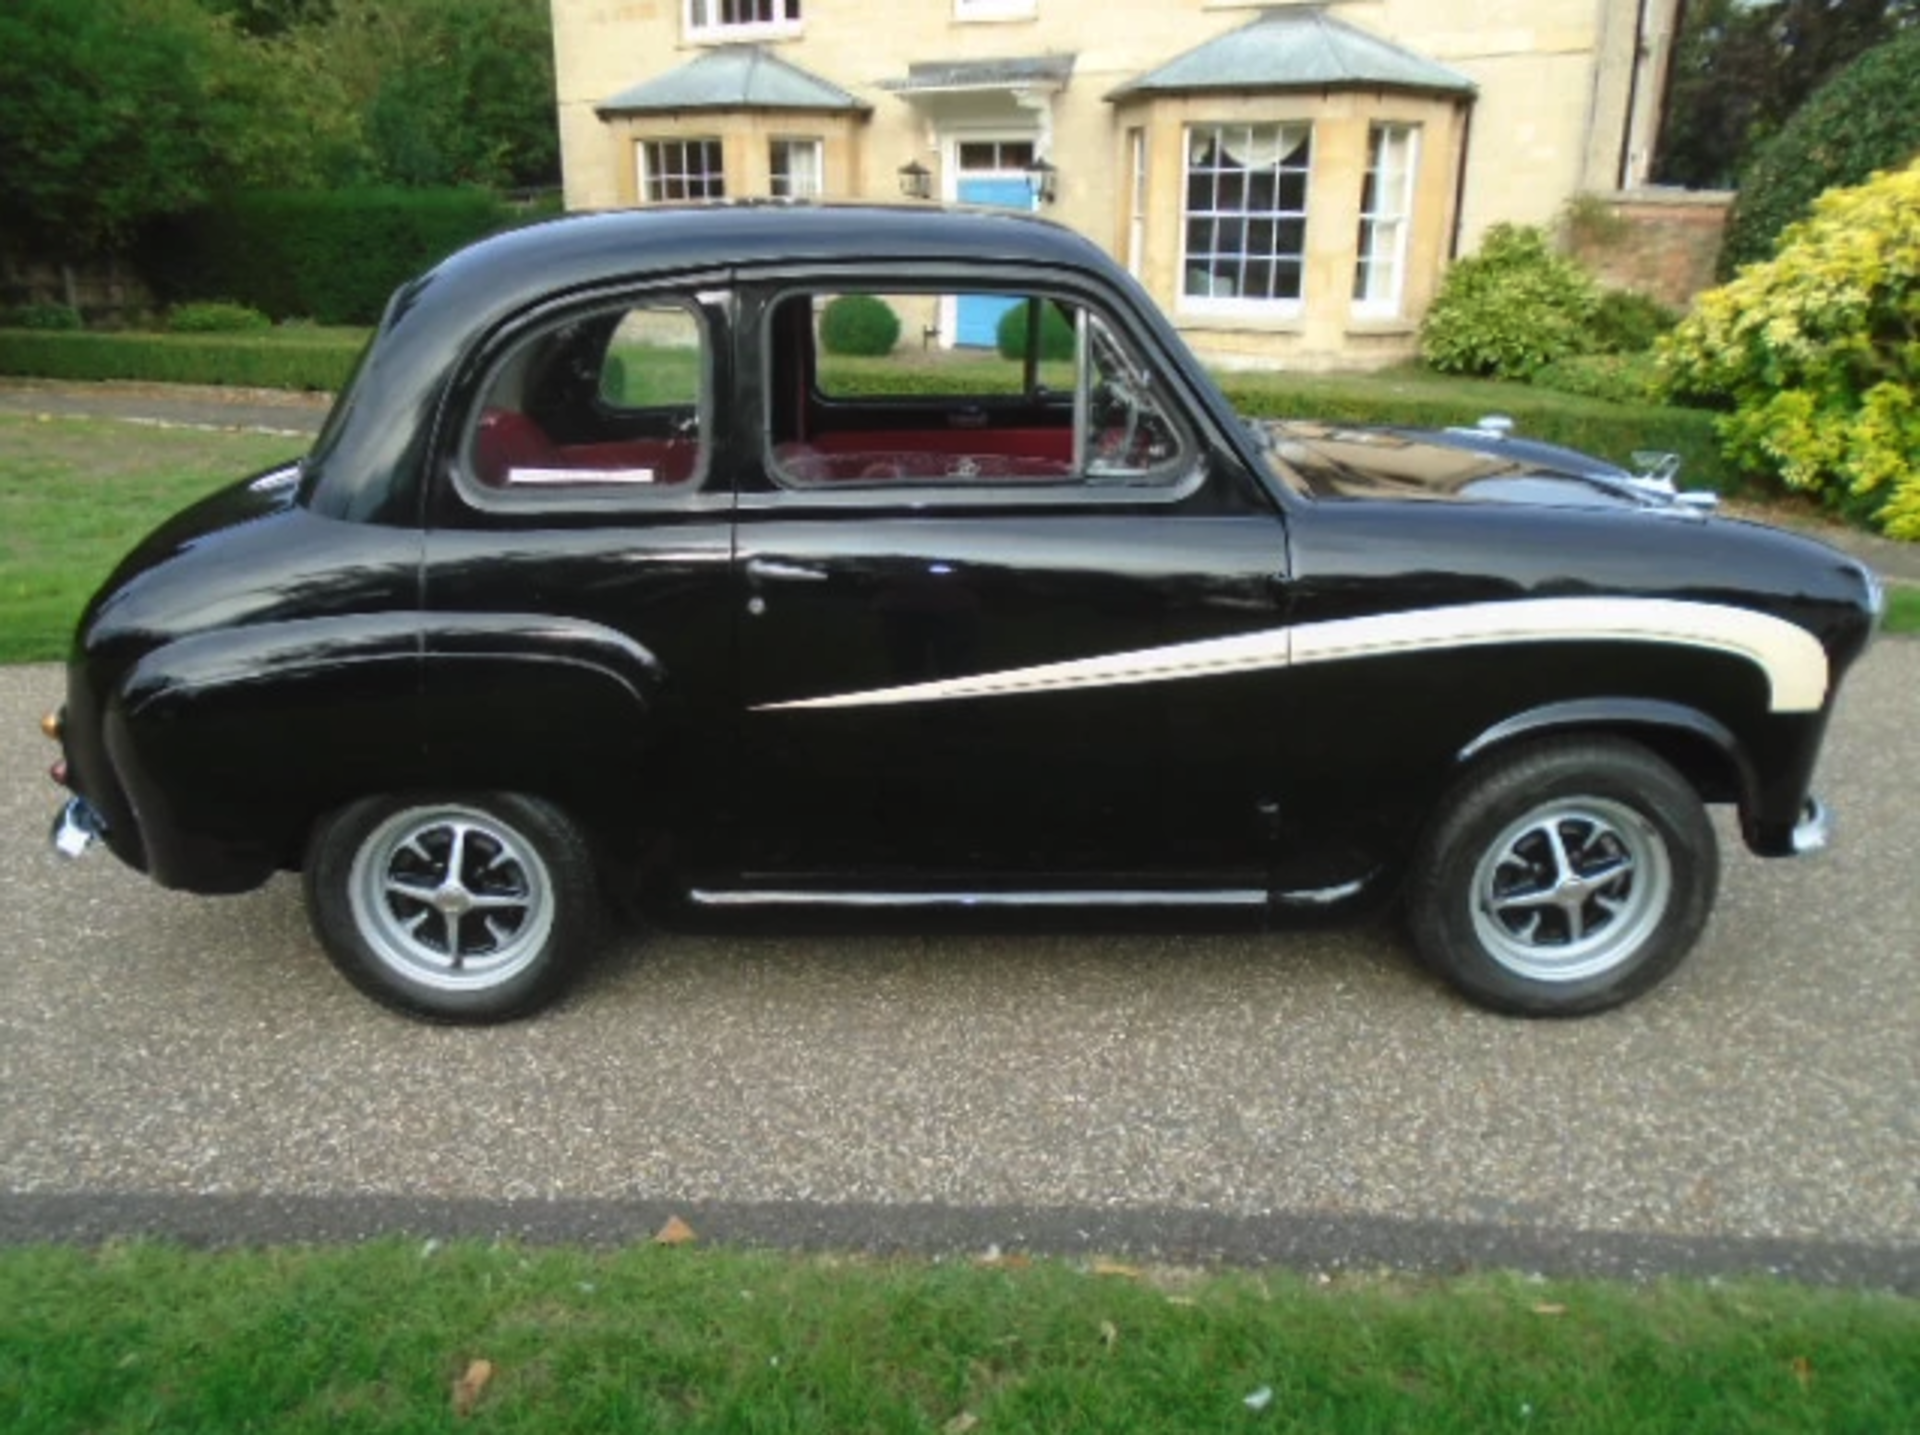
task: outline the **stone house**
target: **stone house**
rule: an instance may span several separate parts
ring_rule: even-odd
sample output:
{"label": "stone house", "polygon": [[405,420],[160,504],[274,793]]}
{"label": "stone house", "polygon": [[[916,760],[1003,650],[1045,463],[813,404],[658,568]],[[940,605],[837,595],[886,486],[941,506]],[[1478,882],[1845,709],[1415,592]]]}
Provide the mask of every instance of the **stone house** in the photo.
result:
{"label": "stone house", "polygon": [[[1124,262],[1202,354],[1216,361],[1335,367],[1367,366],[1407,355],[1447,261],[1497,221],[1550,223],[1575,194],[1610,194],[1642,184],[1655,141],[1679,0],[1353,0],[1331,4],[1181,0],[553,0],[562,155],[569,209],[750,197],[951,201],[1034,208],[1093,237]],[[991,315],[946,310],[929,329],[941,345],[990,342]]]}

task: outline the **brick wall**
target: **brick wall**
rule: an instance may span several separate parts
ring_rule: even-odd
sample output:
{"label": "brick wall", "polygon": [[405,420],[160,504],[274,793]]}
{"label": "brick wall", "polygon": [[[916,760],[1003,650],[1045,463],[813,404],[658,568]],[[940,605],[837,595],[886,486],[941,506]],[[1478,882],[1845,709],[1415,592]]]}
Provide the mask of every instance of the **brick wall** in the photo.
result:
{"label": "brick wall", "polygon": [[1715,284],[1714,273],[1733,193],[1729,192],[1645,189],[1588,196],[1571,210],[1564,227],[1567,250],[1609,286],[1646,293],[1673,307],[1686,309],[1695,294]]}

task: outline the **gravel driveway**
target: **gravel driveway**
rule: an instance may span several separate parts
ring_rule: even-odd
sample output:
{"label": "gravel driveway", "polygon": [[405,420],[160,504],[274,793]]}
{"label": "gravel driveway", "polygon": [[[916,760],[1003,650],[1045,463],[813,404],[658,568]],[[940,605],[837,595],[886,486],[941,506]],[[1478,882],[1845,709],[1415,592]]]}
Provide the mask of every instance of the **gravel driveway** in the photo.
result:
{"label": "gravel driveway", "polygon": [[1920,911],[1911,859],[1920,846],[1920,771],[1911,703],[1920,686],[1920,641],[1884,640],[1849,680],[1819,786],[1841,818],[1839,848],[1820,861],[1759,863],[1720,825],[1728,863],[1719,912],[1702,947],[1676,980],[1630,1009],[1574,1023],[1528,1024],[1473,1011],[1415,969],[1390,926],[1275,936],[1239,932],[652,935],[617,943],[572,1000],[534,1022],[493,1030],[435,1030],[384,1013],[346,988],[310,940],[293,880],[236,899],[198,899],[159,892],[103,854],[61,865],[44,845],[55,801],[34,720],[61,695],[55,667],[0,669],[0,864],[11,915],[0,978],[0,1241],[157,1230],[197,1239],[338,1236],[385,1228],[624,1237],[676,1211],[718,1238],[877,1247],[1115,1249],[1172,1256],[1440,1266],[1483,1260],[1561,1270],[1770,1269],[1920,1290]]}

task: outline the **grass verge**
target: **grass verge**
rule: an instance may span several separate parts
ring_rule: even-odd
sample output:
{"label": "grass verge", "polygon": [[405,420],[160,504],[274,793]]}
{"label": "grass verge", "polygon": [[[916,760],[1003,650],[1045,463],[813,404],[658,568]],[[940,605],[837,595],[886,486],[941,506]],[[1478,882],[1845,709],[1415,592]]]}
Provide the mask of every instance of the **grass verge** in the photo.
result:
{"label": "grass verge", "polygon": [[0,663],[64,658],[80,609],[119,559],[165,517],[207,492],[301,451],[302,440],[282,437],[158,428],[92,420],[0,415]]}
{"label": "grass verge", "polygon": [[1000,1260],[992,1265],[832,1259],[652,1246],[607,1253],[384,1241],[354,1247],[196,1253],[152,1244],[0,1252],[0,1418],[12,1435],[74,1430],[365,1430],[454,1428],[463,1414],[484,1430],[1016,1431],[1281,1429],[1428,1432],[1911,1429],[1920,1417],[1920,1305],[1900,1297],[1762,1283],[1625,1285],[1479,1276],[1446,1281],[1164,1272]]}
{"label": "grass verge", "polygon": [[1920,588],[1905,586],[1891,586],[1888,590],[1888,604],[1882,627],[1885,632],[1910,635],[1920,633]]}

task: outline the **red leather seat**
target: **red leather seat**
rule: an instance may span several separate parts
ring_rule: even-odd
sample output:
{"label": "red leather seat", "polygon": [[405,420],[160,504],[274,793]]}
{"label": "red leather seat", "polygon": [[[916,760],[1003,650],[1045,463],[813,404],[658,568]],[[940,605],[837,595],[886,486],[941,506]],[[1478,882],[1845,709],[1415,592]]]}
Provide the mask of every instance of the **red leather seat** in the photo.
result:
{"label": "red leather seat", "polygon": [[483,415],[478,426],[474,451],[474,470],[480,482],[491,487],[504,487],[510,480],[514,468],[549,468],[558,466],[556,451],[547,436],[536,423],[524,414],[512,410],[490,409]]}

